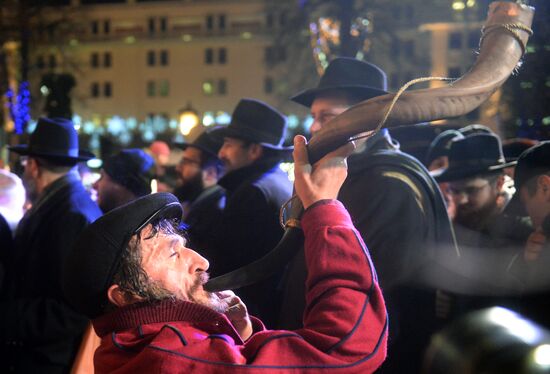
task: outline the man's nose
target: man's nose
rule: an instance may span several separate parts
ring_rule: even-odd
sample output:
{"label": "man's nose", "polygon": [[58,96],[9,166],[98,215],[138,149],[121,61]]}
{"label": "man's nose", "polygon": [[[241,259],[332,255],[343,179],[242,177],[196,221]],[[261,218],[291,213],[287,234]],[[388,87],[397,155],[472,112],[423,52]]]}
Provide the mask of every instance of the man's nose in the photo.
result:
{"label": "man's nose", "polygon": [[312,134],[313,134],[321,129],[321,125],[319,121],[315,120],[314,120],[310,128],[311,135]]}
{"label": "man's nose", "polygon": [[469,201],[468,196],[468,194],[463,191],[456,193],[453,196],[456,205],[463,205],[467,203]]}
{"label": "man's nose", "polygon": [[190,257],[189,268],[189,273],[192,274],[202,271],[207,271],[209,267],[209,263],[207,259],[203,257],[196,252],[190,249],[187,249],[188,252]]}

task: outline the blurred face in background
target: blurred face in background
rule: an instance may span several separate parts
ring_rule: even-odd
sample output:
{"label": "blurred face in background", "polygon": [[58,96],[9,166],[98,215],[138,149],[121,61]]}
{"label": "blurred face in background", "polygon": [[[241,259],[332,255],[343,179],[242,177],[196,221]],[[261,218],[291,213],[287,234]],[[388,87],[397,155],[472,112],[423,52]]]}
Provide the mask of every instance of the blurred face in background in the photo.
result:
{"label": "blurred face in background", "polygon": [[180,182],[180,186],[178,187],[179,195],[182,200],[186,200],[191,198],[196,194],[203,190],[204,186],[202,176],[202,152],[200,149],[193,147],[188,147],[182,152],[182,157],[178,166],[178,173]]}
{"label": "blurred face in background", "polygon": [[95,188],[97,200],[96,201],[101,210],[105,213],[121,205],[122,205],[122,197],[126,197],[129,192],[126,188],[115,182],[112,179],[104,170],[101,170],[100,177],[93,185],[94,190]]}
{"label": "blurred face in background", "polygon": [[455,222],[472,229],[480,229],[487,221],[491,217],[498,212],[498,206],[497,202],[504,179],[501,175],[497,177],[485,178],[478,177],[450,182],[448,190],[451,195],[456,208]]}
{"label": "blurred face in background", "polygon": [[250,165],[261,156],[261,145],[254,143],[247,143],[241,139],[226,137],[223,144],[218,153],[218,157],[223,163],[227,173],[237,170]]}
{"label": "blurred face in background", "polygon": [[531,219],[535,229],[541,227],[544,220],[550,213],[550,175],[540,175],[526,182],[526,184],[519,189],[521,201]]}

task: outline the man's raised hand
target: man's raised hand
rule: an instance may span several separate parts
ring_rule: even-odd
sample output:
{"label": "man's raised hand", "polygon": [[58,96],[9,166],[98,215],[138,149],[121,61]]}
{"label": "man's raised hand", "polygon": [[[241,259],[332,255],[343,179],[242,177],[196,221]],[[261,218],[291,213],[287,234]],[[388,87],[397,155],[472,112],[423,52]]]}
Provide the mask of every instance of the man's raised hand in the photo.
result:
{"label": "man's raised hand", "polygon": [[354,143],[349,143],[326,155],[313,166],[309,163],[306,146],[307,142],[304,136],[298,135],[294,137],[294,149],[293,156],[295,164],[295,190],[305,209],[317,201],[327,199],[336,199],[338,195],[340,188],[347,176],[347,165],[346,158],[354,151],[355,147]]}

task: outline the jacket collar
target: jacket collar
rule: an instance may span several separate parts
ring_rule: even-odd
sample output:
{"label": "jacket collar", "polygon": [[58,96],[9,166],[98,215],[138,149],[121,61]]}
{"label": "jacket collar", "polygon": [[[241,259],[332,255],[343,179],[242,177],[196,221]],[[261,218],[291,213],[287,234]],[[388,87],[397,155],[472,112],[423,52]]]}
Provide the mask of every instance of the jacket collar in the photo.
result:
{"label": "jacket collar", "polygon": [[175,301],[170,299],[154,303],[146,303],[134,304],[119,308],[112,312],[103,315],[93,320],[93,326],[98,336],[102,337],[114,331],[122,331],[134,328],[140,325],[145,324],[179,321],[183,322],[187,321],[194,324],[198,324],[207,322],[211,323],[227,321],[227,317],[205,306],[193,302],[185,301]]}
{"label": "jacket collar", "polygon": [[218,181],[218,185],[223,186],[226,190],[231,191],[235,190],[236,188],[245,183],[249,179],[262,174],[266,173],[279,165],[280,161],[278,158],[270,158],[268,159],[260,160],[250,165],[233,171],[225,175]]}
{"label": "jacket collar", "polygon": [[39,210],[39,208],[52,198],[57,192],[69,186],[80,182],[79,176],[76,171],[72,171],[67,174],[57,179],[48,185],[42,192],[31,208],[26,215],[30,215]]}

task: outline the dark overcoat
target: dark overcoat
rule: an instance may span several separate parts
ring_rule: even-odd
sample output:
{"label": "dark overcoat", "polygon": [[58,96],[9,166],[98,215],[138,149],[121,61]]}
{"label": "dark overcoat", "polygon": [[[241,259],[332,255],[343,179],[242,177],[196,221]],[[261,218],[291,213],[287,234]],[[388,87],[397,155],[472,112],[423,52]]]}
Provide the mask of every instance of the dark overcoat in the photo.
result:
{"label": "dark overcoat", "polygon": [[217,227],[220,223],[223,210],[225,206],[225,191],[220,185],[215,185],[205,189],[192,201],[187,204],[184,210],[184,215],[183,220],[187,227],[187,233],[190,240],[190,247],[201,253],[206,245],[209,237],[213,228]]}
{"label": "dark overcoat", "polygon": [[1,372],[35,373],[68,373],[87,322],[86,318],[73,310],[66,302],[62,292],[61,282],[63,265],[77,237],[82,230],[101,215],[101,211],[92,200],[82,185],[77,175],[70,173],[49,185],[30,211],[23,218],[16,231],[14,250],[7,279],[7,289],[0,306],[0,338],[2,353]]}
{"label": "dark overcoat", "polygon": [[[413,286],[438,250],[454,253],[456,249],[451,226],[443,199],[436,183],[422,164],[411,156],[400,151],[385,129],[368,141],[365,149],[348,157],[348,176],[341,189],[338,198],[350,213],[354,224],[368,247],[381,285],[388,310],[390,338],[386,363],[381,367],[382,373],[417,372],[423,349],[427,345],[430,334],[439,326],[435,313],[435,291],[425,291]],[[305,266],[301,265],[303,257],[301,251],[289,267],[285,283],[285,292],[279,328],[297,328],[303,311],[296,305],[304,305],[303,296],[305,291],[297,291],[305,282]]]}
{"label": "dark overcoat", "polygon": [[[207,246],[207,257],[211,262],[212,274],[217,275],[231,271],[248,264],[260,258],[274,248],[282,236],[283,230],[279,223],[279,211],[282,205],[292,196],[292,185],[286,173],[282,170],[278,159],[264,159],[246,167],[230,172],[220,179],[218,184],[226,189],[226,204],[220,224],[212,229],[211,241]],[[273,320],[275,311],[279,308],[276,287],[280,276],[274,276],[263,282],[237,290],[238,295],[243,298],[251,312],[259,315],[269,325]]]}

